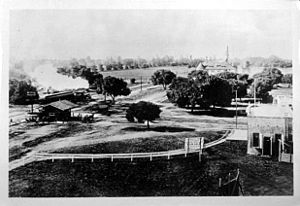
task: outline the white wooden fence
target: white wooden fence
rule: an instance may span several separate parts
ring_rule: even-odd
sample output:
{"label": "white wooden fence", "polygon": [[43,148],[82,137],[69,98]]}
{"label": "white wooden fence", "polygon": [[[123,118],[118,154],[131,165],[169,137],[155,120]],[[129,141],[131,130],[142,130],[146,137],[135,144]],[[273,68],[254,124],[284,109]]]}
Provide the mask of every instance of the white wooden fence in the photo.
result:
{"label": "white wooden fence", "polygon": [[186,149],[181,149],[173,150],[158,152],[136,153],[117,153],[95,154],[75,154],[77,153],[72,154],[68,153],[69,154],[63,153],[36,153],[35,156],[35,160],[38,161],[49,160],[68,159],[72,160],[72,162],[76,159],[90,159],[93,163],[94,159],[111,159],[112,163],[115,159],[130,159],[132,162],[134,159],[141,158],[148,158],[151,162],[153,158],[158,157],[165,157],[169,159],[173,156],[183,155],[187,156],[187,154],[192,153],[201,153],[203,148],[204,150],[205,149],[222,143],[226,141],[226,138],[230,132],[231,131],[227,131],[222,137],[215,141],[204,144],[204,145],[202,149],[194,150],[187,151]]}

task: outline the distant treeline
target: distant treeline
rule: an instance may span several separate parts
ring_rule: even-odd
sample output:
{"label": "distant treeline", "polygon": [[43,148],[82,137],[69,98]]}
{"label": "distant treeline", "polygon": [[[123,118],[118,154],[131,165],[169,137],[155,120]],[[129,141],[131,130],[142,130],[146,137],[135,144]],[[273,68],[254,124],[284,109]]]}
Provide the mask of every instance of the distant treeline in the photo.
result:
{"label": "distant treeline", "polygon": [[98,59],[94,60],[89,57],[80,59],[74,59],[61,61],[57,61],[55,66],[63,68],[64,67],[71,67],[73,68],[77,66],[96,67],[100,70],[105,70],[109,71],[112,70],[135,69],[154,67],[173,66],[180,66],[197,67],[200,62],[204,62],[206,60],[202,58],[191,59],[193,58],[186,58],[182,57],[177,59],[171,56],[165,56],[163,57],[156,57],[151,59],[137,58],[126,58],[122,59],[121,57],[113,58],[113,57],[104,59],[106,60]]}
{"label": "distant treeline", "polygon": [[292,67],[292,60],[287,59],[283,59],[273,55],[271,55],[271,56],[267,58],[261,57],[250,57],[243,59],[234,59],[233,62],[236,65],[240,65],[244,67],[244,68],[252,66],[255,67],[273,67],[284,68],[288,68]]}

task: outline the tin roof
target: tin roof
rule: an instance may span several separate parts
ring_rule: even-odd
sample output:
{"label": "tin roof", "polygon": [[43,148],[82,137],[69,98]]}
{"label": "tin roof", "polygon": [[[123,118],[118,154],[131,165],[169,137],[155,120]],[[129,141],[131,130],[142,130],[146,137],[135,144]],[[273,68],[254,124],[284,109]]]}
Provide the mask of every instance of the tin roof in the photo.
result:
{"label": "tin roof", "polygon": [[69,101],[65,100],[61,100],[59,101],[53,102],[49,104],[42,106],[43,107],[47,107],[49,106],[54,107],[62,111],[63,111],[77,107],[79,106]]}

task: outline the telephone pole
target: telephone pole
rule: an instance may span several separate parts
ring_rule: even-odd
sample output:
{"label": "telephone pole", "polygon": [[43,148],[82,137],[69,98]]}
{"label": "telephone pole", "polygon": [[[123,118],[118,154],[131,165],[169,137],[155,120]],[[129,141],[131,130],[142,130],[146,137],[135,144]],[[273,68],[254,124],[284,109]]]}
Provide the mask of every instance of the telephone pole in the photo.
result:
{"label": "telephone pole", "polygon": [[141,83],[140,85],[141,87],[140,86],[141,90],[142,92],[142,75],[141,78]]}

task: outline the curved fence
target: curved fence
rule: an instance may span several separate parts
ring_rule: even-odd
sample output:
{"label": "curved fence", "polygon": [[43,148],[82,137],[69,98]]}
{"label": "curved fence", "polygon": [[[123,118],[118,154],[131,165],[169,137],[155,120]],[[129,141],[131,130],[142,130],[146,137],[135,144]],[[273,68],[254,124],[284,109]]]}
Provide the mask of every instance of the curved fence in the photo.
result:
{"label": "curved fence", "polygon": [[53,161],[57,159],[70,159],[74,162],[74,159],[89,159],[92,161],[95,159],[111,159],[112,162],[115,159],[131,159],[132,162],[134,160],[132,159],[141,158],[150,158],[150,162],[154,157],[167,157],[169,160],[171,156],[185,155],[186,157],[188,153],[198,153],[202,151],[200,150],[215,146],[222,143],[226,141],[226,137],[229,135],[230,131],[227,131],[222,137],[215,141],[204,144],[203,149],[198,149],[186,151],[185,149],[172,150],[159,152],[136,153],[117,153],[95,154],[80,154],[52,153],[36,153],[35,156],[36,161],[48,160],[50,159]]}

